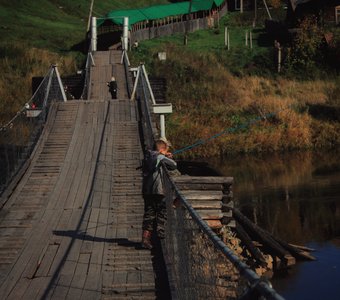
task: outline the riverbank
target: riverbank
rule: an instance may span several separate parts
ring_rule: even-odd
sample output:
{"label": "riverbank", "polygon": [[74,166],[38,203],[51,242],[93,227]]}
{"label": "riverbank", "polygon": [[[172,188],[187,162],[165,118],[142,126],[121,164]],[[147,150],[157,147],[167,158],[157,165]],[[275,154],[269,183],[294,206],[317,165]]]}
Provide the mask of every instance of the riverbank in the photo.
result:
{"label": "riverbank", "polygon": [[[164,43],[159,46],[149,48],[146,41],[146,46],[141,45],[143,53],[153,58],[158,51],[166,51],[168,60],[160,62],[155,59],[148,61],[147,66],[152,75],[167,78],[167,99],[174,104],[174,113],[167,118],[167,134],[175,149],[181,148],[212,136],[227,129],[234,128],[239,128],[208,143],[182,154],[187,157],[203,157],[235,153],[266,152],[322,148],[332,148],[340,145],[340,122],[327,116],[319,117],[317,111],[313,116],[308,111],[315,106],[328,107],[330,111],[336,111],[340,104],[340,95],[339,78],[300,81],[279,77],[273,78],[251,75],[239,76],[233,75],[214,53],[197,53],[170,43]],[[242,126],[259,117],[263,117],[263,121],[257,123],[251,126]],[[267,117],[271,112],[276,115]]]}
{"label": "riverbank", "polygon": [[[269,42],[265,43],[265,34],[261,28],[254,30],[253,49],[245,48],[243,37],[245,30],[249,30],[249,26],[234,25],[235,19],[229,29],[233,34],[233,47],[229,52],[224,46],[224,24],[230,24],[230,15],[222,19],[219,28],[204,30],[189,34],[189,46],[183,46],[183,35],[178,35],[141,42],[138,49],[130,53],[133,65],[144,62],[150,74],[157,77],[165,77],[167,84],[167,100],[174,105],[174,113],[167,117],[167,135],[176,150],[201,141],[210,141],[188,151],[181,153],[180,157],[205,157],[229,154],[275,152],[297,150],[334,148],[340,146],[340,77],[333,71],[327,71],[327,67],[319,70],[318,74],[308,73],[295,76],[291,73],[280,75],[276,73],[273,61],[273,47]],[[166,61],[158,61],[158,52],[166,52]],[[222,132],[226,133],[213,140],[209,138]]]}

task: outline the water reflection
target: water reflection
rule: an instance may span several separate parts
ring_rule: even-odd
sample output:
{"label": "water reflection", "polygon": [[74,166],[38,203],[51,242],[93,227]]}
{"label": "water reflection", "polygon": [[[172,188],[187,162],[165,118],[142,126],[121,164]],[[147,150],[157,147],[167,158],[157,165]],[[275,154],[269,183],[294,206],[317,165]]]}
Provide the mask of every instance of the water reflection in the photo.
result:
{"label": "water reflection", "polygon": [[280,155],[271,155],[259,157],[252,156],[220,159],[213,159],[208,162],[222,174],[235,177],[234,193],[235,203],[249,218],[275,235],[289,242],[308,246],[318,250],[313,254],[319,259],[315,262],[307,262],[299,263],[285,274],[277,274],[273,281],[274,287],[287,299],[340,299],[340,153],[316,153],[308,152]]}
{"label": "water reflection", "polygon": [[320,242],[327,241],[340,236],[340,153],[318,153],[307,152],[299,153],[258,157],[251,156],[228,159],[220,160],[214,159],[208,162],[224,175],[231,175],[235,177],[234,193],[236,205],[252,220],[272,233],[290,242],[304,244],[310,242]]}

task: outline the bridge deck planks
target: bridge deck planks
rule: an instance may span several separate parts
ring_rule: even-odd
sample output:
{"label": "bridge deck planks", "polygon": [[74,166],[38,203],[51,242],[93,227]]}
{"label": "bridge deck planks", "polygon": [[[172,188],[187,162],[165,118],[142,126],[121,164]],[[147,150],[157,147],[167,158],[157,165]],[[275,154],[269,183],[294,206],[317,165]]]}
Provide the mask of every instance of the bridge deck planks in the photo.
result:
{"label": "bridge deck planks", "polygon": [[[124,69],[120,62],[120,51],[96,52],[95,57],[96,67],[92,68],[92,96],[94,100],[63,103],[56,105],[55,118],[51,113],[44,133],[31,161],[31,165],[6,204],[0,214],[0,294],[2,299],[145,299],[156,299],[155,278],[151,253],[140,248],[141,226],[143,211],[143,202],[141,194],[141,174],[136,168],[140,165],[142,154],[139,135],[136,103],[127,100],[126,83],[124,79]],[[107,84],[113,73],[117,79],[119,100],[110,101]]]}

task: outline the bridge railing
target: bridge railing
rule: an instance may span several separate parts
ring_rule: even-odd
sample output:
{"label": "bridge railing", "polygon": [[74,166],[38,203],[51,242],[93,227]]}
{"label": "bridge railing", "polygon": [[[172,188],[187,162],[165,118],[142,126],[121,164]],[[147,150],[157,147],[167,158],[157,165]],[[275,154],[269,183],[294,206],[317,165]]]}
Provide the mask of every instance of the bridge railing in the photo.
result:
{"label": "bridge railing", "polygon": [[87,55],[87,58],[84,71],[85,72],[84,77],[84,84],[82,93],[80,99],[85,100],[89,99],[90,93],[91,93],[90,89],[91,85],[91,66],[95,66],[95,64],[91,48],[91,45]]}
{"label": "bridge railing", "polygon": [[[269,282],[261,278],[232,251],[222,241],[192,207],[176,185],[166,168],[163,165],[163,180],[166,190],[167,214],[166,238],[162,244],[165,258],[168,269],[169,280],[171,287],[173,299],[256,299],[260,298],[280,300],[284,299],[271,287]],[[145,149],[151,149],[157,136],[157,132],[151,111],[152,104],[151,95],[144,74],[138,78],[137,97],[138,102]]]}
{"label": "bridge railing", "polygon": [[[64,89],[56,66],[51,66],[48,72],[43,79],[31,98],[25,103],[19,111],[0,128],[0,196],[3,196],[3,193],[17,174],[23,170],[39,138],[45,123],[51,102],[55,100],[59,100],[66,101]],[[3,204],[0,200],[0,209]]]}

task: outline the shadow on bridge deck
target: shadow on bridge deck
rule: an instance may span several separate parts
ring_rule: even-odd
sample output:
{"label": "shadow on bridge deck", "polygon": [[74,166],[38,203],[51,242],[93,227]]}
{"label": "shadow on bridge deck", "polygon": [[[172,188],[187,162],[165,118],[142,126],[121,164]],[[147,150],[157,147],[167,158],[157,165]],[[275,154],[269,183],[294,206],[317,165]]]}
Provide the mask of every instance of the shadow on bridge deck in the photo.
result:
{"label": "shadow on bridge deck", "polygon": [[[127,98],[123,66],[119,64],[120,52],[97,52],[95,58],[96,64],[91,75],[91,91],[92,101],[77,101],[57,104],[52,107],[46,127],[33,154],[30,166],[0,213],[0,291],[1,299],[135,299],[168,299],[170,294],[160,245],[152,252],[141,249],[140,244],[143,209],[143,201],[141,193],[141,173],[136,169],[140,164],[142,156],[138,127],[138,117],[136,105]],[[108,100],[106,83],[113,73],[117,78],[119,90],[119,101]]]}

